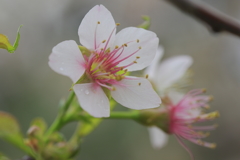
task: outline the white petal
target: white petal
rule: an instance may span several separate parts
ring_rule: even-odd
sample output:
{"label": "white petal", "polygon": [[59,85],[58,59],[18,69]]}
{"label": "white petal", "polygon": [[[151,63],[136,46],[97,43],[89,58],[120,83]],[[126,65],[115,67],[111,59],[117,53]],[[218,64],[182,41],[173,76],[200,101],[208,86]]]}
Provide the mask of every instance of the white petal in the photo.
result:
{"label": "white petal", "polygon": [[150,137],[150,141],[154,149],[160,149],[162,148],[167,144],[168,140],[168,135],[160,129],[156,127],[150,127],[148,128]]}
{"label": "white petal", "polygon": [[[124,47],[124,50],[122,54],[118,59],[119,60],[120,60],[130,55],[138,50],[139,50],[138,52],[120,63],[118,66],[123,66],[127,65],[131,63],[135,60],[138,62],[126,68],[130,71],[140,70],[146,67],[151,63],[155,56],[158,46],[159,40],[154,32],[149,31],[141,28],[129,27],[122,30],[116,35],[116,39],[114,44],[118,46],[122,46],[123,44],[127,44],[127,47]],[[138,59],[136,59],[136,57],[141,57]],[[139,43],[136,41],[139,40]],[[140,51],[139,48],[139,47],[141,47]]]}
{"label": "white petal", "polygon": [[164,93],[165,89],[166,89],[175,83],[181,78],[182,78],[185,73],[190,66],[192,65],[193,61],[191,57],[186,55],[182,55],[184,56],[176,56],[172,58],[170,58],[166,60],[161,63],[158,69],[157,74],[158,75],[156,80],[158,84],[157,85],[158,89],[160,93]]}
{"label": "white petal", "polygon": [[161,59],[164,53],[164,50],[162,46],[159,46],[158,50],[157,48],[157,52],[155,56],[155,57],[151,63],[150,66],[147,67],[144,72],[145,76],[147,74],[149,78],[149,79],[154,80],[157,74],[157,71],[160,59]]}
{"label": "white petal", "polygon": [[[85,16],[82,21],[79,27],[78,32],[80,40],[80,43],[84,46],[89,49],[94,50],[97,48],[104,48],[104,47],[107,43],[109,37],[111,37],[107,47],[111,45],[114,40],[116,32],[116,25],[114,20],[111,14],[108,9],[107,9],[102,5],[97,5],[91,9]],[[106,43],[102,43],[105,39]],[[100,24],[97,23],[100,22]],[[111,35],[112,32],[112,37]]]}
{"label": "white petal", "polygon": [[174,105],[178,104],[183,98],[185,94],[184,94],[180,92],[173,91],[169,91],[167,94],[171,101]]}
{"label": "white petal", "polygon": [[150,83],[147,79],[143,78],[131,77],[126,77],[131,79],[124,79],[120,81],[119,80],[120,85],[113,85],[116,89],[116,90],[111,92],[112,96],[117,102],[126,107],[139,110],[142,109],[154,108],[159,107],[161,103],[161,99],[153,89]]}
{"label": "white petal", "polygon": [[55,46],[52,50],[52,52],[50,56],[49,57],[49,66],[56,72],[63,75],[70,77],[74,83],[82,76],[85,71],[85,66],[84,68],[85,61],[80,50],[79,50],[78,46],[76,42],[72,40],[67,40],[69,41],[64,41]]}
{"label": "white petal", "polygon": [[85,83],[83,84],[75,84],[73,88],[75,93],[82,108],[86,111],[91,115],[95,117],[109,117],[110,113],[110,106],[109,101],[107,97],[101,87],[94,85],[96,84],[90,83]]}

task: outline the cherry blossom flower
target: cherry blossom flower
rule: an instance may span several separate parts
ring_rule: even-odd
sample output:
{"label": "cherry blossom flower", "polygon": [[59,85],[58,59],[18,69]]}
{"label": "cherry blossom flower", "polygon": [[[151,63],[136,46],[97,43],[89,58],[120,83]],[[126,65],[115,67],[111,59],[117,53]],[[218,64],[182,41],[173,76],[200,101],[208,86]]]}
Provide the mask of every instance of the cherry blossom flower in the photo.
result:
{"label": "cherry blossom flower", "polygon": [[[207,142],[201,140],[206,137],[210,134],[209,133],[205,131],[210,131],[216,128],[216,125],[206,126],[200,126],[195,124],[212,120],[219,116],[218,112],[205,113],[203,112],[204,108],[208,108],[209,107],[208,103],[212,98],[211,96],[201,95],[199,95],[206,91],[201,89],[197,89],[189,92],[184,96],[176,92],[171,94],[172,99],[173,99],[171,103],[167,105],[167,109],[169,114],[170,123],[169,128],[169,133],[175,135],[179,142],[189,153],[192,159],[194,159],[193,155],[183,142],[182,139],[185,139],[193,143],[206,147],[210,148],[214,148],[217,146],[213,143],[211,143]],[[177,103],[175,102],[174,104],[174,101],[178,101]]]}
{"label": "cherry blossom flower", "polygon": [[76,42],[72,40],[63,41],[54,47],[49,58],[49,65],[57,73],[70,77],[74,84],[73,89],[77,97],[82,108],[94,117],[108,117],[110,113],[109,98],[113,97],[116,101],[126,107],[137,110],[157,107],[160,105],[161,101],[159,97],[155,92],[147,79],[129,76],[125,75],[129,71],[135,71],[140,70],[148,66],[154,58],[157,48],[159,40],[155,33],[139,28],[129,27],[122,30],[116,34],[116,28],[118,24],[116,24],[110,12],[102,5],[98,5],[94,7],[86,14],[81,23],[78,30],[79,39],[82,46],[78,46]]}
{"label": "cherry blossom flower", "polygon": [[145,74],[147,74],[149,79],[153,84],[161,97],[165,95],[167,91],[176,89],[177,88],[173,85],[180,83],[180,81],[184,81],[182,82],[185,86],[185,83],[188,83],[186,79],[188,75],[186,75],[189,68],[192,65],[193,61],[192,57],[191,57],[187,55],[181,55],[172,57],[165,60],[159,63],[164,53],[164,49],[160,46],[157,51],[156,55],[153,61],[149,67],[145,70]]}
{"label": "cherry blossom flower", "polygon": [[[206,91],[202,89],[197,89],[189,92],[177,103],[172,103],[167,106],[169,111],[170,117],[170,124],[169,129],[170,133],[174,134],[178,137],[179,141],[182,138],[186,139],[196,144],[211,148],[215,148],[215,144],[204,142],[200,139],[207,137],[209,135],[207,134],[203,134],[203,132],[198,132],[201,131],[206,131],[215,129],[216,125],[210,126],[193,126],[195,122],[196,123],[203,122],[211,120],[215,118],[218,116],[218,112],[207,113],[203,113],[203,108],[207,108],[209,107],[208,103],[212,98],[211,96],[201,95],[199,95]],[[180,98],[179,94],[177,96]]]}
{"label": "cherry blossom flower", "polygon": [[[182,80],[183,84],[187,83],[185,77],[187,71],[191,65],[192,65],[193,61],[191,57],[186,55],[175,56],[167,59],[160,63],[159,62],[161,59],[164,53],[164,49],[160,46],[157,51],[156,55],[153,61],[149,67],[145,70],[145,74],[147,74],[149,79],[153,84],[158,92],[159,95],[163,98],[166,96],[169,91],[177,89],[172,86]],[[159,149],[166,145],[168,140],[168,135],[158,127],[153,126],[148,128],[150,137],[151,145],[152,143],[153,148],[158,149]]]}
{"label": "cherry blossom flower", "polygon": [[215,148],[216,144],[203,141],[202,139],[207,137],[209,135],[208,131],[210,131],[216,128],[216,125],[210,125],[200,126],[200,123],[212,120],[219,116],[219,113],[215,111],[216,112],[205,113],[204,111],[209,108],[208,103],[212,98],[211,96],[201,95],[204,91],[203,89],[197,89],[191,91],[184,95],[178,92],[173,91],[169,92],[167,97],[168,101],[163,104],[166,106],[155,109],[142,110],[140,115],[139,122],[147,126],[152,126],[149,128],[150,132],[150,139],[154,148],[163,147],[167,142],[168,136],[166,133],[175,135],[180,144],[188,151],[192,159],[194,158],[188,147],[184,144],[183,140],[187,140],[198,145],[210,148]]}

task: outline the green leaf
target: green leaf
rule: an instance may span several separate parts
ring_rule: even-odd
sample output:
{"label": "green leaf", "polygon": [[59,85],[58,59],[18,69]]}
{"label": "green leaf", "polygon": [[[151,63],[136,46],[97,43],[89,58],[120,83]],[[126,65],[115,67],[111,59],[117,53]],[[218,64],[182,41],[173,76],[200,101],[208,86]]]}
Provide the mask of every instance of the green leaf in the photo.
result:
{"label": "green leaf", "polygon": [[17,36],[13,46],[15,50],[14,51],[18,48],[19,43],[20,39],[20,30],[23,25],[20,25],[17,32]]}
{"label": "green leaf", "polygon": [[0,34],[0,48],[5,49],[10,53],[13,53],[18,47],[20,39],[20,29],[22,26],[23,25],[19,26],[17,33],[17,35],[14,45],[12,46],[8,39],[6,35]]}
{"label": "green leaf", "polygon": [[14,145],[19,148],[25,152],[30,155],[33,155],[33,153],[31,149],[24,143],[24,140],[21,133],[20,128],[17,121],[13,116],[9,114],[4,112],[0,112],[0,138],[5,140],[6,141]]}
{"label": "green leaf", "polygon": [[0,154],[0,160],[10,160],[10,159],[1,153]]}
{"label": "green leaf", "polygon": [[0,48],[8,50],[8,52],[12,53],[14,50],[14,48],[10,43],[7,37],[8,36],[6,36],[2,34],[0,34]]}
{"label": "green leaf", "polygon": [[148,30],[150,26],[151,22],[150,24],[150,17],[148,16],[142,16],[142,20],[143,18],[144,22],[138,26],[138,28],[142,28]]}

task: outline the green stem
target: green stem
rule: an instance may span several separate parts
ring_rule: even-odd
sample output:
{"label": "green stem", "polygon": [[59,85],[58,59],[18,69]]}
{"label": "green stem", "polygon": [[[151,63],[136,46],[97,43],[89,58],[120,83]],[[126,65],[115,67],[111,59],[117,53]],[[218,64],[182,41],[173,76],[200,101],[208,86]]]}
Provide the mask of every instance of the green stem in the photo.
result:
{"label": "green stem", "polygon": [[65,114],[72,102],[75,96],[74,92],[71,92],[67,100],[61,107],[60,112],[56,118],[51,126],[50,126],[45,135],[46,137],[46,141],[50,135],[54,132],[58,130],[64,125],[63,120]]}
{"label": "green stem", "polygon": [[120,111],[122,112],[113,112],[109,115],[111,116],[106,118],[107,119],[130,119],[135,120],[139,118],[139,116],[140,116],[138,111],[130,111],[126,112]]}

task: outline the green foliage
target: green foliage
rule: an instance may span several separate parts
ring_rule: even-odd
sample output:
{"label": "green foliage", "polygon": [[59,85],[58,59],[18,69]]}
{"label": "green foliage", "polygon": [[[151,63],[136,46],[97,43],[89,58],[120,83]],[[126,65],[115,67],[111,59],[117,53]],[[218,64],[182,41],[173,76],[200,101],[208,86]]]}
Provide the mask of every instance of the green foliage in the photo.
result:
{"label": "green foliage", "polygon": [[17,36],[14,44],[12,46],[8,39],[6,35],[0,34],[0,48],[5,49],[10,53],[13,53],[18,47],[20,39],[20,29],[22,26],[23,25],[19,26],[17,33]]}
{"label": "green foliage", "polygon": [[45,132],[47,128],[47,125],[45,121],[43,120],[45,119],[40,118],[36,118],[32,121],[31,125],[32,127],[36,127],[37,129],[35,133],[34,134],[39,136],[43,136],[43,135]]}
{"label": "green foliage", "polygon": [[80,137],[84,137],[88,135],[90,133],[101,123],[102,119],[98,118],[95,118],[93,117],[88,120],[91,122],[83,122],[81,125],[81,127],[78,133],[78,134]]}
{"label": "green foliage", "polygon": [[148,30],[150,26],[151,22],[150,21],[150,17],[148,16],[142,16],[142,20],[143,18],[144,22],[138,26],[138,28],[142,28]]}
{"label": "green foliage", "polygon": [[10,159],[6,157],[6,156],[1,153],[0,154],[0,160],[10,160]]}
{"label": "green foliage", "polygon": [[26,145],[23,138],[21,133],[20,128],[17,121],[13,116],[9,114],[4,112],[0,112],[0,138],[10,143],[19,148],[30,155],[33,155],[33,153],[30,147]]}

